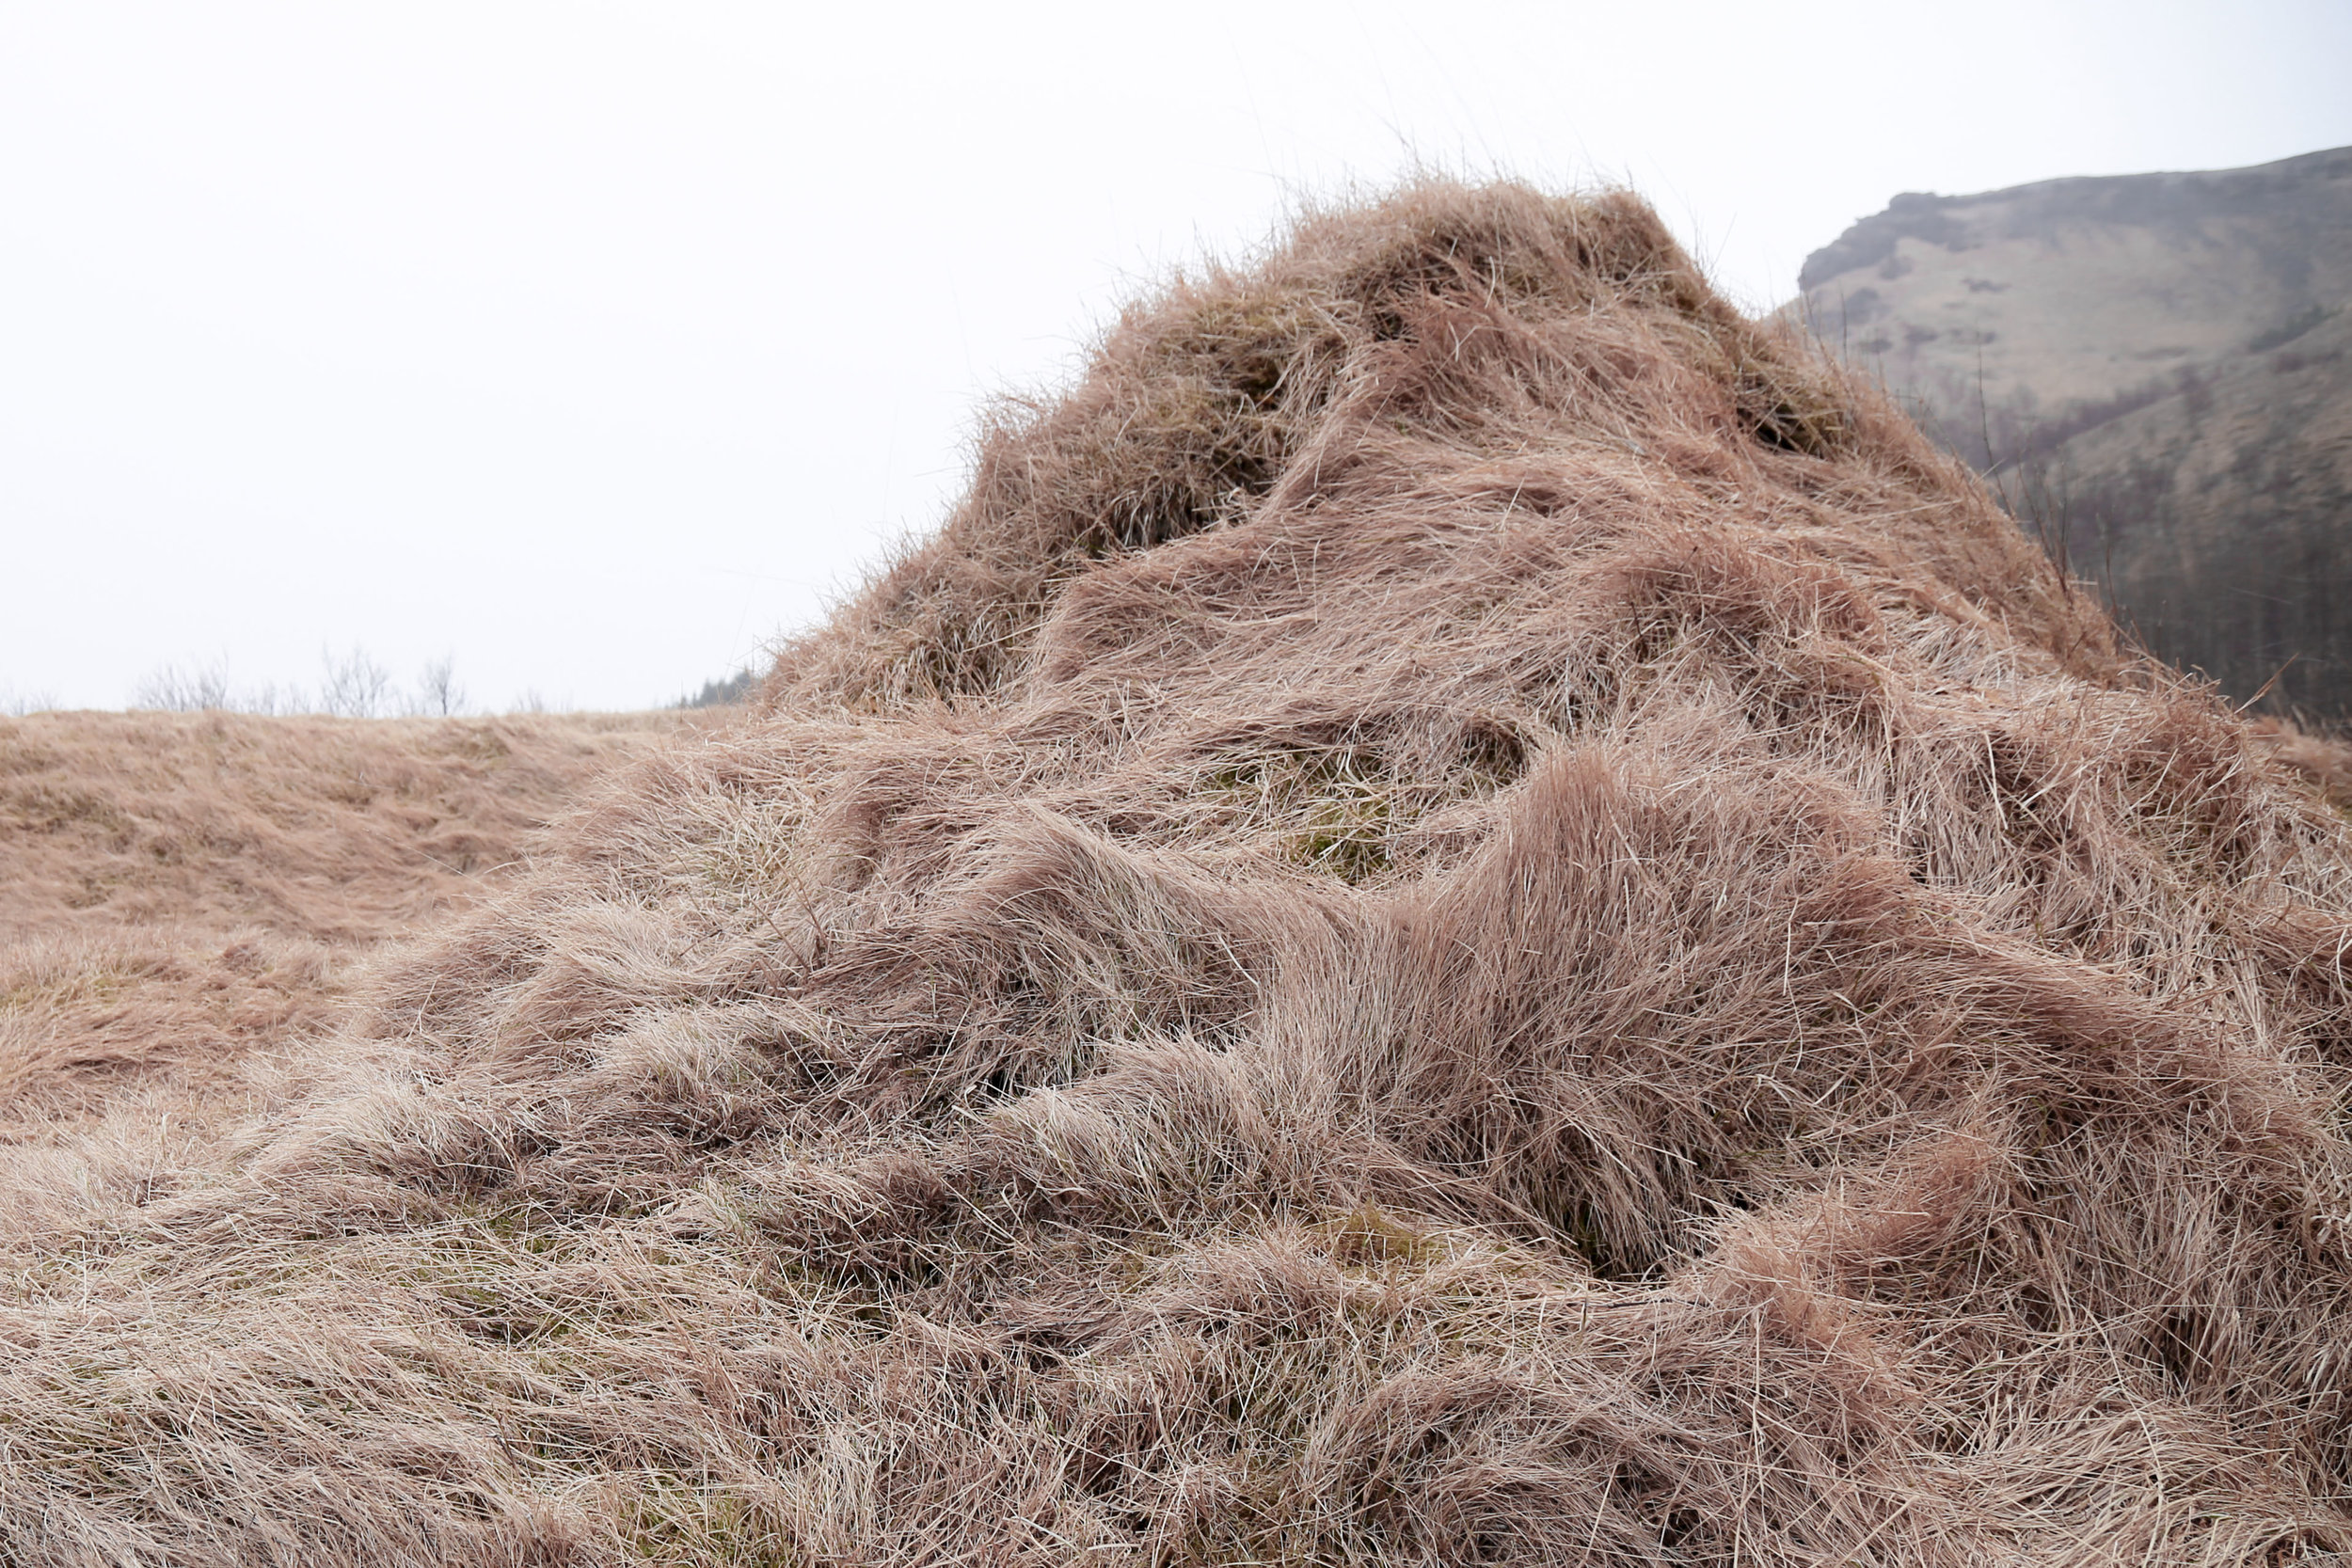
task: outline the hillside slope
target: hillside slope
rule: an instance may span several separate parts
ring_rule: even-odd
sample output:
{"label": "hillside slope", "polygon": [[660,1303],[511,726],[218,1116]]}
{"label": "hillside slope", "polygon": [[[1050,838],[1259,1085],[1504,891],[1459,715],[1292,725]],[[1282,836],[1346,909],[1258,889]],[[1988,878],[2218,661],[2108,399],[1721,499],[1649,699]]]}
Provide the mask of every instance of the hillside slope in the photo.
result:
{"label": "hillside slope", "polygon": [[2169,661],[2206,671],[2233,696],[2344,719],[2352,709],[2352,171],[2349,148],[2241,170],[2056,181],[1969,197],[1903,196],[1807,260],[1802,311],[1828,343],[1917,404],[1931,431],[1976,465],[1992,467],[2012,504],[2076,572],[2097,580],[2153,649]]}
{"label": "hillside slope", "polygon": [[2352,1022],[2352,831],[2203,690],[2120,657],[2106,619],[1883,396],[1720,303],[1639,202],[1434,184],[1311,221],[1260,263],[1179,281],[1127,313],[1065,396],[999,411],[957,514],[771,675],[764,717],[634,764],[501,897],[387,966],[320,1068],[320,1090],[251,1128],[219,1178],[71,1231],[20,1264],[0,1323],[0,1558],[29,1563],[2276,1563],[2348,1549]]}

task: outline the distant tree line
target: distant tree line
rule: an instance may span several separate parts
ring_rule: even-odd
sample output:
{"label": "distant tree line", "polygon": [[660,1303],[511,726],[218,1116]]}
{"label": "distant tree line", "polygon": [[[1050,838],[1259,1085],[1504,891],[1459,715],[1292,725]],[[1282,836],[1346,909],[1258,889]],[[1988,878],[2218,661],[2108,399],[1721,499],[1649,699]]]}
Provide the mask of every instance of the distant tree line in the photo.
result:
{"label": "distant tree line", "polygon": [[681,708],[700,708],[737,705],[747,701],[756,688],[757,679],[753,670],[747,667],[723,678],[706,681],[698,692],[681,699],[676,705]]}
{"label": "distant tree line", "polygon": [[[136,683],[130,705],[133,708],[183,712],[226,711],[268,715],[318,714],[349,718],[457,716],[470,711],[466,690],[454,676],[453,656],[444,655],[422,665],[413,684],[404,687],[364,650],[356,646],[340,655],[323,648],[321,682],[314,690],[292,683],[239,688],[231,684],[226,663],[162,665]],[[534,695],[520,705],[535,709],[540,705]]]}
{"label": "distant tree line", "polygon": [[[455,677],[453,657],[446,654],[423,664],[411,683],[404,685],[362,648],[355,646],[342,653],[322,648],[322,675],[316,688],[273,682],[242,686],[232,682],[226,661],[161,664],[135,685],[128,706],[135,709],[183,712],[220,711],[265,715],[322,714],[344,718],[447,717],[475,712],[465,688]],[[749,665],[726,676],[705,681],[698,691],[681,697],[673,706],[685,709],[737,705],[753,698],[760,677]],[[0,685],[0,715],[19,717],[57,707],[54,694]],[[515,699],[506,712],[547,712],[549,705],[534,689]]]}

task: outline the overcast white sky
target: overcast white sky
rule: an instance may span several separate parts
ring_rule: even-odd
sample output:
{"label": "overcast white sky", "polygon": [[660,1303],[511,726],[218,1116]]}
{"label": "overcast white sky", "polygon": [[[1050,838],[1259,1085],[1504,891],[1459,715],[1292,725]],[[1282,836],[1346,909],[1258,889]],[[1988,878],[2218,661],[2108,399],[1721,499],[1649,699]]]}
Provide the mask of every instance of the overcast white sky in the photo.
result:
{"label": "overcast white sky", "polygon": [[0,0],[0,699],[116,707],[161,663],[224,662],[236,684],[317,684],[322,646],[363,645],[402,676],[447,651],[477,703],[633,707],[673,699],[818,616],[895,537],[933,526],[961,483],[972,409],[991,392],[1052,385],[1122,296],[1189,257],[1247,252],[1299,197],[1382,183],[1411,164],[1638,187],[1749,307],[1784,299],[1804,255],[1900,190],[1974,191],[2061,175],[2241,166],[2352,141],[2352,5],[2343,0],[2237,0],[2229,4],[1569,4],[829,7],[387,0],[375,5]]}

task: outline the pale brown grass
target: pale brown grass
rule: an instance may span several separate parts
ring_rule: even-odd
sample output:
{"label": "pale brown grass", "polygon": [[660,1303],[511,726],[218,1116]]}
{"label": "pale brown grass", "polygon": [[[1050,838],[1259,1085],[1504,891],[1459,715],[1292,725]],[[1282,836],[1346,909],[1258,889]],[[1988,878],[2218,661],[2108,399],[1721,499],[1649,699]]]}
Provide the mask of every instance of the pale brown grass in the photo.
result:
{"label": "pale brown grass", "polygon": [[2352,809],[2352,742],[2316,729],[2304,729],[2288,721],[2265,716],[2253,720],[2253,734],[2279,758],[2319,790],[2323,797],[2341,809]]}
{"label": "pale brown grass", "polygon": [[501,897],[388,966],[332,1048],[338,1085],[258,1122],[218,1179],[68,1232],[22,1266],[0,1331],[0,1554],[36,1563],[2272,1563],[2345,1549],[2352,1154],[2344,1133],[2352,864],[2345,821],[2211,693],[2126,657],[2103,615],[1883,399],[1722,306],[1639,203],[1434,184],[1309,223],[1261,265],[1177,283],[1124,318],[1068,397],[1001,417],[949,525],[777,666],[757,721],[635,764]]}
{"label": "pale brown grass", "polygon": [[300,1055],[273,1059],[329,1025],[357,970],[382,946],[430,926],[521,868],[527,840],[617,759],[694,721],[668,714],[372,722],[225,714],[56,712],[0,721],[0,1171],[14,1199],[0,1234],[13,1233],[62,1207],[82,1220],[109,1190],[150,1199],[211,1152],[214,1132],[299,1075]]}

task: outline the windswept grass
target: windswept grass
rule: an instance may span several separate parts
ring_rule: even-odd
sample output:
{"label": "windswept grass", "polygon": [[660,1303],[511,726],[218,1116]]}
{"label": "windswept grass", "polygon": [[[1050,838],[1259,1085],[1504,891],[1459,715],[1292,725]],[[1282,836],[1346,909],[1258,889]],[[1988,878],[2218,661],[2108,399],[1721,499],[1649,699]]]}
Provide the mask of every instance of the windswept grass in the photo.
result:
{"label": "windswept grass", "polygon": [[681,723],[671,716],[361,722],[254,715],[57,712],[0,721],[0,1180],[9,1192],[0,1245],[65,1215],[81,1224],[129,1197],[148,1202],[217,1158],[216,1132],[261,1101],[260,1069],[287,1093],[303,1078],[301,1043],[330,1026],[358,967],[385,943],[430,927],[521,869],[526,842],[598,772]]}
{"label": "windswept grass", "polygon": [[1882,398],[1722,305],[1640,203],[1433,183],[1309,222],[1261,264],[1179,280],[1127,313],[1067,398],[998,414],[956,515],[773,672],[755,717],[631,764],[501,895],[387,963],[321,1060],[322,1089],[251,1126],[218,1176],[29,1248],[0,1323],[0,1555],[27,1563],[2274,1563],[2347,1549],[2348,1424],[2352,849],[2344,820],[2212,693],[2128,657],[2100,611]]}

